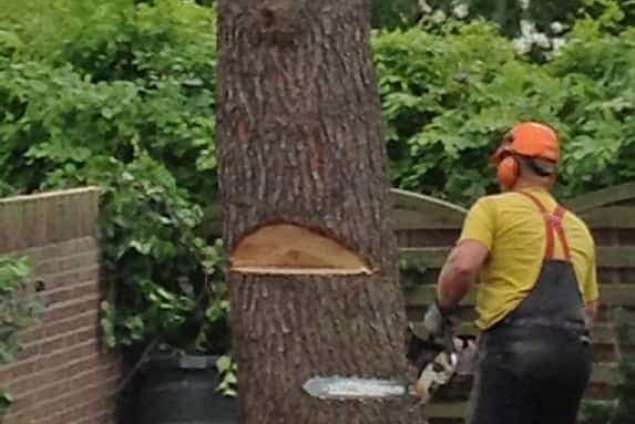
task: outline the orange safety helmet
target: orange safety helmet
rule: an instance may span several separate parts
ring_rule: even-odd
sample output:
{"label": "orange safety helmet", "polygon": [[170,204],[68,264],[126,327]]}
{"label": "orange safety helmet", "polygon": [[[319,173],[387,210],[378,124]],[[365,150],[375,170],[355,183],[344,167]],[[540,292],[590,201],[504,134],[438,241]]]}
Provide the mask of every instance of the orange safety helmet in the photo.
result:
{"label": "orange safety helmet", "polygon": [[561,155],[558,137],[554,130],[547,125],[535,122],[524,122],[515,126],[505,137],[501,145],[494,154],[492,158],[497,168],[497,176],[500,183],[504,188],[508,189],[514,186],[519,176],[519,164],[516,156],[521,156],[546,160],[555,164],[559,163]]}

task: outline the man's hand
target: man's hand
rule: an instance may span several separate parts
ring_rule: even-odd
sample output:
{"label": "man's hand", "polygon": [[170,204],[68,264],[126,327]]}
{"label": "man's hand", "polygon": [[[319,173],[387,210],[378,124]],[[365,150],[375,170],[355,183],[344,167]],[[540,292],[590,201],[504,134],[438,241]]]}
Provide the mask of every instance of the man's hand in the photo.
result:
{"label": "man's hand", "polygon": [[440,337],[445,335],[452,327],[452,323],[448,316],[448,311],[443,311],[436,301],[434,304],[430,305],[425,314],[423,320],[423,326],[430,337]]}

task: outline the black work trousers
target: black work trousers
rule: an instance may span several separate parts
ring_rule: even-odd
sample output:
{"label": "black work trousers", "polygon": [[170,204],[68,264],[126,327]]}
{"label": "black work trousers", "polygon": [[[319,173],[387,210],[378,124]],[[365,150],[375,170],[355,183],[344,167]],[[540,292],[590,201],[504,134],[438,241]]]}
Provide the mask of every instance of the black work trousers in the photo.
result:
{"label": "black work trousers", "polygon": [[500,326],[483,334],[479,346],[478,368],[473,390],[468,420],[468,424],[575,424],[582,396],[589,381],[592,365],[592,355],[590,346],[578,332],[558,328],[540,327],[523,327],[517,328]]}

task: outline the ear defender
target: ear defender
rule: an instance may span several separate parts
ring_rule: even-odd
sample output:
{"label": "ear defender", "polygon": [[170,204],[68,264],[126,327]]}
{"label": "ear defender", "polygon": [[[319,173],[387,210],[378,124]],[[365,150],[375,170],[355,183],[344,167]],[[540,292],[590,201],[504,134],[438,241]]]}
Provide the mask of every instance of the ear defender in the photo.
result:
{"label": "ear defender", "polygon": [[518,178],[519,174],[519,164],[517,159],[512,155],[508,154],[498,163],[497,168],[497,177],[499,182],[503,188],[508,189],[514,186]]}

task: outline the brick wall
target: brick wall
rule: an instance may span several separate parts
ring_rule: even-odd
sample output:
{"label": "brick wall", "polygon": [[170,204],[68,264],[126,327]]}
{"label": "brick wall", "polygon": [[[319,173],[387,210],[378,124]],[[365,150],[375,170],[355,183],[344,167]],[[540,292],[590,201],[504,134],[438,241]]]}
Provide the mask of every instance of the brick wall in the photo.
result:
{"label": "brick wall", "polygon": [[105,350],[100,340],[99,317],[99,305],[103,294],[100,285],[100,251],[96,235],[99,195],[97,189],[87,188],[29,196],[23,196],[0,200],[0,254],[29,255],[32,259],[36,278],[44,283],[42,295],[46,307],[39,324],[27,330],[22,338],[24,350],[20,353],[17,361],[0,368],[0,386],[8,388],[15,400],[7,415],[0,419],[1,424],[110,424],[115,422],[115,402],[114,395],[120,372],[118,357]]}

